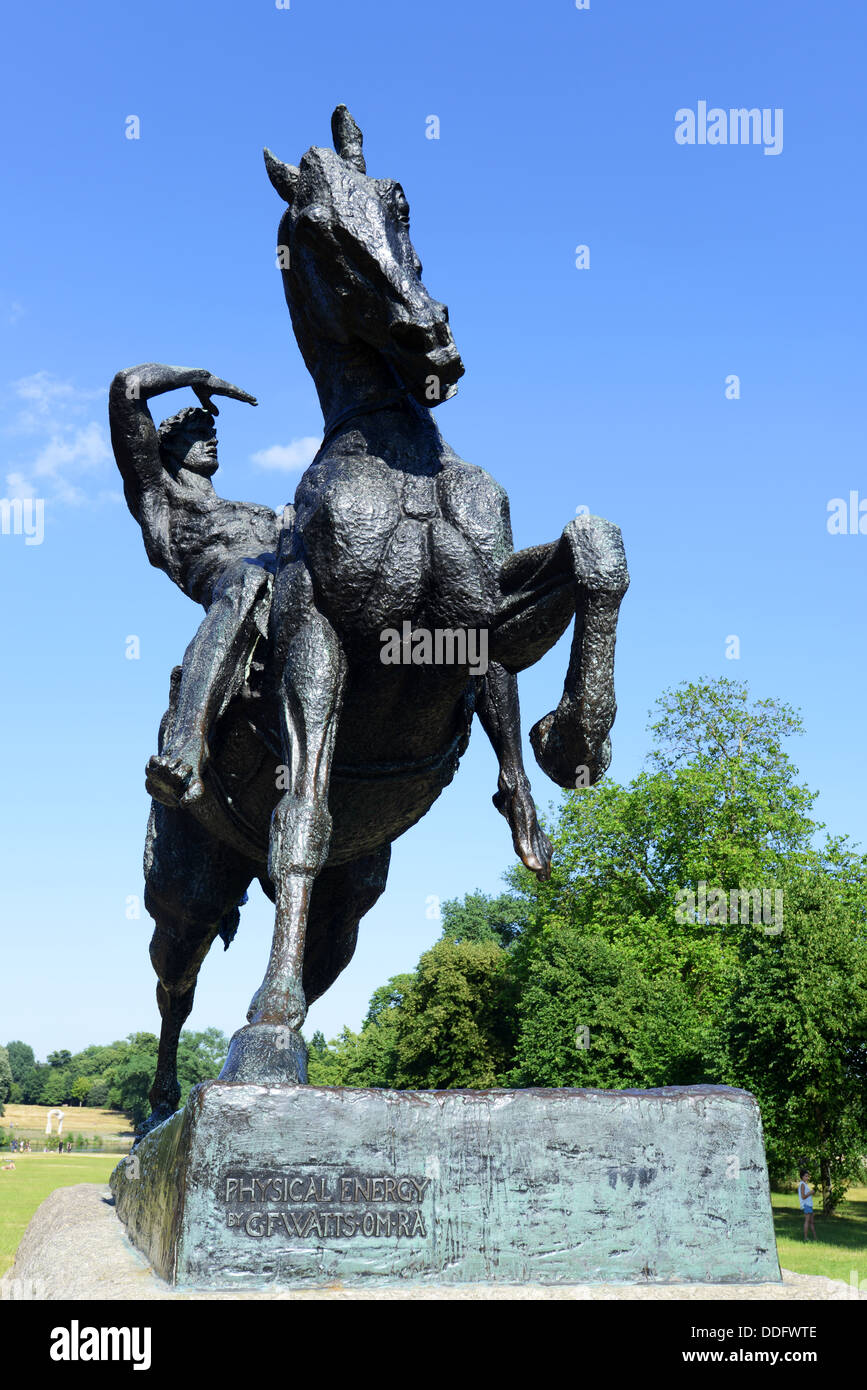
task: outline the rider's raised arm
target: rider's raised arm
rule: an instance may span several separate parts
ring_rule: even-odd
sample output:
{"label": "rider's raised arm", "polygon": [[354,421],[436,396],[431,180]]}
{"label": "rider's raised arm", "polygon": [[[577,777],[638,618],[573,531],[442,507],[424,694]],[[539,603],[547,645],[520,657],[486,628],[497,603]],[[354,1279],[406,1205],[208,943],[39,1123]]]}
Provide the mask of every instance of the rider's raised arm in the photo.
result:
{"label": "rider's raised arm", "polygon": [[117,465],[122,476],[126,501],[135,519],[141,524],[143,506],[154,492],[163,493],[165,482],[160,456],[157,432],[147,404],[149,397],[186,386],[203,386],[210,378],[210,373],[204,370],[147,363],[118,372],[111,384],[109,395],[109,415],[112,445]]}

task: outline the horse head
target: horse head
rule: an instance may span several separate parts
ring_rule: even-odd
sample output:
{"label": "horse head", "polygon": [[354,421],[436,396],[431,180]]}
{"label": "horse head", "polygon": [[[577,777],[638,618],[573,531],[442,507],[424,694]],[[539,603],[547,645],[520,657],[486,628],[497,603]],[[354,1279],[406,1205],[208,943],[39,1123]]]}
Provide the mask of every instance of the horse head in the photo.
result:
{"label": "horse head", "polygon": [[345,106],[338,106],[331,119],[335,150],[311,146],[297,167],[285,164],[265,149],[265,163],[271,182],[288,206],[279,226],[278,243],[286,298],[298,333],[299,316],[308,323],[315,338],[329,344],[364,343],[384,358],[400,383],[421,406],[431,407],[453,395],[464,368],[449,327],[447,307],[431,298],[421,280],[422,267],[409,235],[409,208],[402,187],[394,180],[368,177],[362,149],[362,133]]}

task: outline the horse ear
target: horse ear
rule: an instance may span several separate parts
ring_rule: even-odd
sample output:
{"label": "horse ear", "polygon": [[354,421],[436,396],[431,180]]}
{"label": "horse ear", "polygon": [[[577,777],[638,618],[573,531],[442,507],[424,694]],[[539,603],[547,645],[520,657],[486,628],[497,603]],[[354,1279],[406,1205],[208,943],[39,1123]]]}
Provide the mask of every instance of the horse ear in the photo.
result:
{"label": "horse ear", "polygon": [[331,125],[335,151],[342,159],[361,173],[366,173],[366,164],[362,151],[363,134],[344,104],[337,106],[332,116]]}
{"label": "horse ear", "polygon": [[288,165],[276,158],[267,147],[263,150],[267,174],[275,189],[284,201],[291,206],[296,193],[300,172],[296,166]]}

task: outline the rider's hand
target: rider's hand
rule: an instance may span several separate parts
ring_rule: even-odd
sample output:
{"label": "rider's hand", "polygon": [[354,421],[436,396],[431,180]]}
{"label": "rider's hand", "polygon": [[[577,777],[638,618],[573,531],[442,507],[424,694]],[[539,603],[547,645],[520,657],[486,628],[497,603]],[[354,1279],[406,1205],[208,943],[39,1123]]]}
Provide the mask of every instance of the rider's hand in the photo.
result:
{"label": "rider's hand", "polygon": [[204,408],[215,417],[219,414],[218,408],[211,400],[211,395],[221,395],[257,406],[257,401],[255,397],[230,383],[211,374],[206,380],[198,384],[194,384],[192,388]]}

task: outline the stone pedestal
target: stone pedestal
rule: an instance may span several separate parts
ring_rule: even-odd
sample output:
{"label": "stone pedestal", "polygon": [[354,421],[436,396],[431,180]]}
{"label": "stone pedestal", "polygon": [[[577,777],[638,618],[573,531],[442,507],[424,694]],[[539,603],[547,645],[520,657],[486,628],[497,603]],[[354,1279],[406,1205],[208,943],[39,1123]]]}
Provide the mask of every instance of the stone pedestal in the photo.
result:
{"label": "stone pedestal", "polygon": [[754,1283],[780,1280],[758,1106],[746,1091],[707,1086],[623,1092],[570,1090],[402,1092],[220,1081],[197,1086],[184,1109],[147,1135],[111,1177],[118,1213],[130,1238],[163,1278],[186,1288],[225,1289],[341,1282],[521,1283],[668,1282]]}

